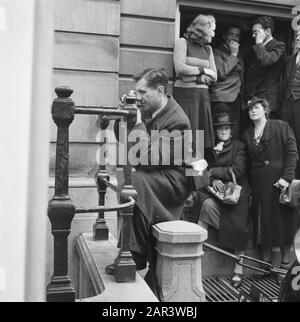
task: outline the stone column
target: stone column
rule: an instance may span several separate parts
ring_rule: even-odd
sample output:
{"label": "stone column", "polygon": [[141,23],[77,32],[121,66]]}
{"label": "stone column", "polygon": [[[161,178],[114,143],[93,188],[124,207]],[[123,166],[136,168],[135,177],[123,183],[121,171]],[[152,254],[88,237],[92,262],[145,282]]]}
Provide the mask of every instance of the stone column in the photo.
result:
{"label": "stone column", "polygon": [[202,284],[202,272],[201,257],[203,253],[202,247],[204,242],[207,238],[207,231],[196,224],[184,221],[171,221],[157,224],[153,226],[153,234],[156,239],[157,262],[156,271],[158,282],[162,290],[162,302],[201,302],[205,301],[205,296]]}

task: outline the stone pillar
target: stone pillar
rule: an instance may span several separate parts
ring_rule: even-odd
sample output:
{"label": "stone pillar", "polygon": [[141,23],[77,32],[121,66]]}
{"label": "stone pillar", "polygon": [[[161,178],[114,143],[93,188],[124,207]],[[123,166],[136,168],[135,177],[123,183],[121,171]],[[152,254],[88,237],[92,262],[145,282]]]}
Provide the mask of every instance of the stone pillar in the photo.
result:
{"label": "stone pillar", "polygon": [[207,238],[207,231],[196,224],[184,221],[171,221],[159,223],[153,226],[153,234],[156,239],[157,262],[156,269],[156,275],[160,286],[162,290],[162,302],[201,302],[205,301],[205,296],[202,284],[202,272],[201,257],[203,253],[202,247],[204,242]]}

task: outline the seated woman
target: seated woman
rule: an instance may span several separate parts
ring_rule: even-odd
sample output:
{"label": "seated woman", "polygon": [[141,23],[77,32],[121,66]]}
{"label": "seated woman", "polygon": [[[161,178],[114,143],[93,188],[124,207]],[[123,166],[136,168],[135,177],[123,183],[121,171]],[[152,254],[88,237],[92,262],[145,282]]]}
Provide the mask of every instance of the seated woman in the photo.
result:
{"label": "seated woman", "polygon": [[[200,213],[199,215],[198,224],[206,229],[210,226],[216,228],[219,232],[219,241],[221,246],[232,251],[238,255],[242,254],[247,245],[249,228],[249,215],[248,217],[250,189],[246,175],[247,157],[245,146],[241,141],[231,139],[232,126],[235,124],[230,121],[229,114],[224,112],[216,115],[213,122],[216,136],[216,146],[211,149],[207,150],[205,157],[208,163],[209,175],[211,184],[215,190],[221,192],[225,182],[232,181],[232,177],[229,170],[229,166],[233,170],[238,184],[242,187],[240,198],[236,205],[226,205],[218,200],[204,189],[198,191],[196,197],[197,208]],[[242,279],[242,266],[236,264],[234,270],[232,281],[234,287],[240,286]]]}

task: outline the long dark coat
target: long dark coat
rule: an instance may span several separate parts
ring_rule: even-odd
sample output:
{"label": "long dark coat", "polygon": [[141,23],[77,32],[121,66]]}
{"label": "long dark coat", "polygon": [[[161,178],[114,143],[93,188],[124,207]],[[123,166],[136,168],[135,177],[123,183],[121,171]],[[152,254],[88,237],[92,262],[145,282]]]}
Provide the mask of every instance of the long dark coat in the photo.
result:
{"label": "long dark coat", "polygon": [[252,60],[246,75],[246,91],[247,99],[251,99],[253,95],[266,98],[269,103],[270,111],[278,111],[278,93],[280,77],[284,63],[285,51],[285,44],[274,39],[271,39],[266,45],[260,44],[253,45],[253,51]]}
{"label": "long dark coat", "polygon": [[265,248],[271,248],[277,246],[292,245],[296,226],[296,221],[295,212],[292,208],[279,204],[280,189],[273,187],[280,177],[290,182],[294,180],[297,156],[297,148],[294,135],[290,127],[286,122],[279,120],[268,120],[265,127],[262,137],[258,146],[255,145],[253,127],[252,125],[244,132],[243,139],[247,146],[249,156],[251,163],[252,210],[254,225],[254,241],[256,245],[260,245]]}
{"label": "long dark coat", "polygon": [[284,65],[281,77],[280,84],[280,91],[279,95],[281,104],[284,99],[284,98],[288,98],[291,94],[287,89],[288,89],[288,84],[291,78],[295,76],[296,69],[297,67],[296,63],[297,53],[294,54],[286,57],[284,61]]}
{"label": "long dark coat", "polygon": [[288,56],[285,60],[285,64],[281,79],[280,93],[281,113],[281,119],[285,121],[289,124],[293,131],[295,135],[299,151],[300,143],[300,100],[297,95],[296,99],[292,95],[291,91],[288,86],[291,79],[294,79],[297,68],[296,61],[297,54],[292,54],[294,55]]}
{"label": "long dark coat", "polygon": [[[184,160],[182,159],[183,166],[174,166],[171,158],[171,165],[163,165],[162,158],[167,152],[161,150],[162,146],[157,146],[158,137],[152,136],[152,151],[148,141],[140,142],[143,146],[142,151],[143,155],[148,155],[148,160],[155,159],[157,165],[136,165],[136,171],[133,176],[133,185],[137,192],[137,206],[141,209],[149,224],[153,225],[160,222],[180,219],[184,202],[194,188],[193,184],[192,177],[187,177],[185,171]],[[171,96],[168,102],[164,109],[147,124],[141,123],[135,126],[134,130],[138,130],[144,132],[145,136],[149,139],[151,135],[151,131],[156,130],[160,134],[164,130],[171,132],[176,130],[183,135],[184,131],[190,130],[190,123],[188,118],[181,108]],[[168,152],[172,156],[174,153],[174,146],[173,144]],[[184,144],[192,144],[185,140]]]}
{"label": "long dark coat", "polygon": [[[221,211],[219,231],[219,241],[222,246],[234,250],[244,250],[247,245],[249,234],[249,218],[248,214],[249,206],[249,200],[250,190],[246,174],[247,166],[247,157],[245,144],[243,142],[236,140],[230,140],[225,143],[222,151],[218,154],[212,149],[208,150],[205,155],[205,157],[211,170],[212,179],[219,179],[224,182],[233,180],[227,167],[231,167],[236,177],[237,183],[242,186],[241,195],[237,205],[225,205],[221,203]],[[197,210],[199,214],[203,201],[212,196],[204,189],[203,189],[198,192],[197,199]]]}

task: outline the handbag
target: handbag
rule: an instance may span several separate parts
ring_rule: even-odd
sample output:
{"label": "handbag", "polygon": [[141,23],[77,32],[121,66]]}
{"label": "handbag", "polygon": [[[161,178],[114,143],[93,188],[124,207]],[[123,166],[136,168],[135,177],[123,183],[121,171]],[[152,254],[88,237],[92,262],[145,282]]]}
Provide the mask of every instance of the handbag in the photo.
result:
{"label": "handbag", "polygon": [[282,190],[279,197],[279,203],[293,208],[297,208],[300,204],[300,180],[298,180],[294,179],[289,185],[286,189]]}
{"label": "handbag", "polygon": [[209,193],[225,204],[229,204],[233,205],[237,204],[239,200],[242,187],[236,183],[236,178],[234,172],[229,166],[229,170],[232,177],[232,182],[228,182],[224,183],[224,187],[222,191],[220,192],[215,190],[212,186],[208,186],[207,189]]}

